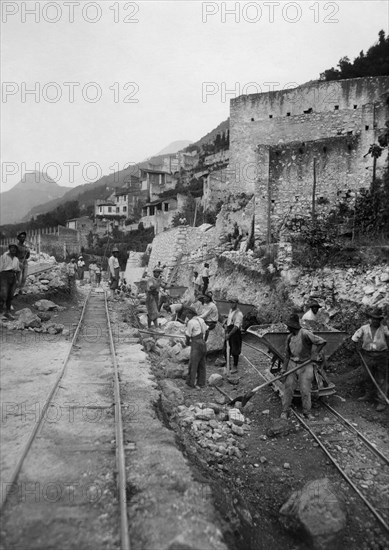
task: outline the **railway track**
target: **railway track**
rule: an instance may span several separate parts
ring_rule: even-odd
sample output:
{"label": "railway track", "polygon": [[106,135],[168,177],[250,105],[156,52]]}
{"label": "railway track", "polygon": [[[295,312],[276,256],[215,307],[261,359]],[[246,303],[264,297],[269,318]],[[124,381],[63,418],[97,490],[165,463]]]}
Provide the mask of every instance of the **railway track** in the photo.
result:
{"label": "railway track", "polygon": [[9,550],[36,549],[86,550],[113,549],[129,550],[130,546],[127,511],[125,454],[118,369],[107,303],[105,294],[90,292],[87,297],[67,355],[55,382],[41,407],[33,429],[10,478],[2,483],[2,548]]}
{"label": "railway track", "polygon": [[[307,421],[293,408],[292,413],[297,420],[310,435],[343,477],[361,499],[377,521],[388,538],[388,545],[383,548],[389,548],[389,458],[371,441],[364,434],[359,431],[354,423],[347,419],[333,407],[322,401],[325,414],[315,421]],[[248,365],[252,368],[265,380],[269,380],[274,377],[268,370],[264,372],[256,367],[247,357],[243,355]],[[280,382],[275,382],[272,387],[282,396],[283,387]],[[248,344],[248,348],[263,353],[261,349]],[[261,366],[266,367],[262,355],[259,362]],[[379,477],[381,483],[376,482]]]}

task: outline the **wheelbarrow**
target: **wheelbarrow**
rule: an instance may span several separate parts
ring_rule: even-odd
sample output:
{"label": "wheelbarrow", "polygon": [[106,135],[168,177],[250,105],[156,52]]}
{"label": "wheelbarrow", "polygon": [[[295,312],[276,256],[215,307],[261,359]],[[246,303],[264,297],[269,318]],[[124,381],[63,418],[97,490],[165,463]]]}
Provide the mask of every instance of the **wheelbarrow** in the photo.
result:
{"label": "wheelbarrow", "polygon": [[169,297],[173,299],[180,299],[185,293],[188,288],[189,287],[183,286],[172,286],[164,289],[164,290]]}
{"label": "wheelbarrow", "polygon": [[[260,340],[262,344],[266,346],[272,355],[271,373],[276,372],[284,361],[284,355],[287,338],[289,334],[288,332],[270,332],[260,335],[258,331],[264,328],[257,325],[253,325],[247,329],[247,332],[254,335]],[[335,384],[329,381],[324,371],[320,366],[316,364],[314,380],[312,387],[312,395],[316,397],[320,397],[332,395],[336,392]],[[325,360],[329,359],[341,345],[348,335],[346,332],[336,331],[312,331],[317,335],[324,339],[327,343],[323,350]],[[294,393],[294,397],[301,397],[299,390],[297,388]]]}

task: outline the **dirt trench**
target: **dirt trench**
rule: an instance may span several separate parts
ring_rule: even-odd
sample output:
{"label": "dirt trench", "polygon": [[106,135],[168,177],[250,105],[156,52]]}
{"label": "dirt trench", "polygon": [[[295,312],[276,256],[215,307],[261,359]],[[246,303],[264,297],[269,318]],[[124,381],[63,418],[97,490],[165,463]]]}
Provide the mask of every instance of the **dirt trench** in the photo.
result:
{"label": "dirt trench", "polygon": [[[223,532],[226,544],[233,550],[290,549],[309,550],[312,546],[301,533],[292,533],[285,530],[279,519],[279,509],[293,491],[300,489],[307,481],[327,477],[346,506],[348,517],[346,529],[339,544],[354,550],[389,549],[387,537],[363,503],[346,482],[319,447],[296,421],[291,422],[291,432],[285,436],[272,438],[268,436],[268,430],[280,413],[280,399],[271,389],[265,388],[254,398],[244,414],[252,421],[251,430],[241,439],[246,447],[241,458],[229,457],[223,460],[215,459],[212,452],[200,446],[187,427],[181,425],[174,411],[164,408],[164,401],[159,402],[159,414],[167,426],[175,432],[177,444],[191,463],[194,477],[209,484],[211,491],[209,496],[223,520]],[[387,455],[389,450],[389,412],[379,415],[372,404],[359,403],[356,399],[360,391],[361,378],[358,371],[351,377],[347,363],[342,354],[330,364],[331,377],[338,387],[341,399],[335,396],[328,402],[359,425],[361,430],[378,443]],[[259,375],[252,370],[246,358],[260,368],[266,366],[267,358],[258,356],[256,352],[244,347],[240,363],[240,381],[238,386],[223,385],[224,390],[233,397],[258,384]],[[183,393],[185,398],[184,404],[188,406],[197,402],[212,402],[219,394],[210,386],[200,390],[190,390],[183,380],[175,379],[175,383]],[[157,379],[162,379],[158,356],[150,354],[153,370]],[[317,403],[314,412],[319,421],[327,416],[324,407]],[[207,375],[220,372],[214,365],[214,358],[208,358]]]}

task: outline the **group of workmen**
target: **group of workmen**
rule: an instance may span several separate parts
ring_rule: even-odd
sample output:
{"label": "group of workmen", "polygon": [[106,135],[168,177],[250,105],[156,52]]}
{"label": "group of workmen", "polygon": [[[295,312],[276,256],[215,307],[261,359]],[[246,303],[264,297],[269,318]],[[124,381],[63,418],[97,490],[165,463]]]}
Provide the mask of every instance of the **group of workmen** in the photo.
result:
{"label": "group of workmen", "polygon": [[[209,277],[209,265],[205,263],[203,272],[203,283],[200,291],[199,285],[198,272],[194,271],[192,280],[195,299],[193,303],[189,304],[180,303],[174,304],[163,304],[164,309],[180,319],[187,322],[186,333],[187,344],[191,346],[188,377],[186,382],[188,386],[197,389],[206,386],[206,344],[210,332],[215,329],[219,319],[219,313],[211,291],[208,291]],[[224,356],[226,362],[231,353],[233,360],[233,367],[230,374],[236,374],[238,370],[239,357],[241,353],[242,341],[242,329],[243,315],[239,307],[239,299],[233,296],[230,300],[230,310],[227,318],[224,322],[225,335]],[[163,268],[158,265],[153,268],[153,275],[147,279],[146,294],[146,304],[149,330],[153,324],[155,329],[159,331],[158,320],[161,308],[160,294],[167,285],[161,278]]]}
{"label": "group of workmen", "polygon": [[[294,313],[285,321],[289,334],[286,341],[285,358],[281,369],[284,376],[284,391],[282,401],[282,418],[288,418],[295,388],[299,386],[304,414],[309,420],[314,418],[311,412],[311,392],[317,366],[324,360],[323,349],[327,342],[308,328],[310,323],[320,321],[320,310],[322,306],[315,300],[311,300],[305,313],[300,320],[299,315]],[[194,271],[192,280],[195,299],[191,304],[164,304],[164,308],[186,322],[186,338],[191,347],[187,384],[194,389],[206,386],[206,343],[210,332],[214,330],[219,320],[219,313],[212,293],[209,289],[209,264],[205,263],[202,272]],[[382,312],[378,307],[367,311],[369,321],[358,329],[351,338],[359,354],[366,370],[365,393],[358,399],[362,401],[377,400],[376,409],[379,413],[388,406],[388,353],[389,331]],[[23,231],[17,235],[17,243],[9,243],[8,250],[0,256],[0,306],[4,317],[10,320],[14,318],[11,312],[13,298],[16,292],[22,293],[27,276],[30,249],[25,244],[27,233]],[[224,354],[224,363],[232,357],[233,362],[231,374],[237,374],[242,345],[242,329],[243,317],[238,298],[232,296],[230,300],[230,308],[227,318],[223,324],[225,333]],[[163,267],[158,264],[153,271],[153,275],[146,280],[146,299],[148,326],[159,330],[158,321],[162,304],[161,294],[167,285],[161,278]],[[108,261],[109,286],[112,298],[120,285],[119,249],[115,246]],[[70,278],[78,276],[82,280],[85,267],[84,258],[80,256],[77,263],[74,257],[68,265],[68,274]],[[92,262],[89,266],[89,270],[94,272],[98,285],[101,279],[101,266]]]}
{"label": "group of workmen", "polygon": [[[308,328],[310,324],[320,322],[320,310],[322,306],[315,300],[310,300],[307,310],[301,318],[297,313],[291,314],[285,321],[289,333],[286,341],[285,358],[281,368],[284,385],[281,418],[287,419],[290,414],[294,392],[299,386],[304,416],[309,420],[313,420],[311,395],[313,382],[318,368],[325,360],[323,350],[327,342]],[[376,411],[381,412],[386,408],[388,401],[388,352],[389,330],[384,321],[384,316],[380,310],[376,308],[367,311],[369,322],[356,331],[352,337],[352,341],[361,355],[362,360],[370,371],[371,375],[366,374],[364,383],[365,393],[359,400],[377,400]],[[206,386],[206,343],[210,332],[215,328],[219,318],[219,313],[211,291],[207,290],[201,294],[195,284],[195,303],[188,305],[179,303],[167,305],[165,309],[186,322],[186,343],[191,346],[188,374],[186,384],[193,388],[200,388]],[[238,374],[238,365],[242,347],[242,329],[243,317],[238,298],[234,297],[230,299],[230,308],[228,316],[223,325],[225,330],[224,361],[218,360],[218,365],[223,365],[231,355],[233,362],[230,374]],[[153,271],[153,276],[147,279],[146,301],[149,328],[153,326],[158,330],[158,318],[160,314],[159,300],[160,292],[166,284],[161,279],[162,267],[156,266]],[[198,276],[194,273],[194,283]]]}
{"label": "group of workmen", "polygon": [[[70,261],[67,266],[67,270],[69,285],[71,289],[74,285],[76,280],[77,279],[83,282],[86,269],[86,263],[83,256],[79,255],[77,262],[75,257],[72,257]],[[89,263],[88,270],[91,283],[99,286],[101,282],[102,270],[101,266],[101,262],[93,261]]]}
{"label": "group of workmen", "polygon": [[0,260],[0,302],[1,312],[4,317],[9,320],[13,320],[14,318],[11,312],[12,305],[12,301],[16,293],[23,293],[23,288],[26,282],[28,267],[28,260],[30,257],[30,251],[25,243],[27,235],[24,230],[17,235],[17,243],[12,243],[8,245],[8,250],[1,255]]}

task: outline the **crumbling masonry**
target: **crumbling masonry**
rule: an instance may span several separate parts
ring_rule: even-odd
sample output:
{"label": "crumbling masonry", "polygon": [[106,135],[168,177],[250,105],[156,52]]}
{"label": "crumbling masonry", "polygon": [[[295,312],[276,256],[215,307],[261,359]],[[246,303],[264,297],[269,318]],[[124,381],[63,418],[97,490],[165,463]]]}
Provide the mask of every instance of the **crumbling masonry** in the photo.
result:
{"label": "crumbling masonry", "polygon": [[[271,231],[274,238],[285,224],[296,218],[309,215],[312,206],[314,170],[316,175],[315,202],[317,210],[333,207],[343,196],[353,197],[362,189],[368,188],[372,180],[373,161],[370,155],[364,156],[383,130],[389,117],[389,77],[368,77],[337,81],[314,81],[293,89],[259,94],[244,95],[231,100],[230,115],[230,141],[229,192],[255,194],[255,235],[257,240],[265,240]],[[377,161],[377,176],[381,174],[386,158],[386,153]]]}

